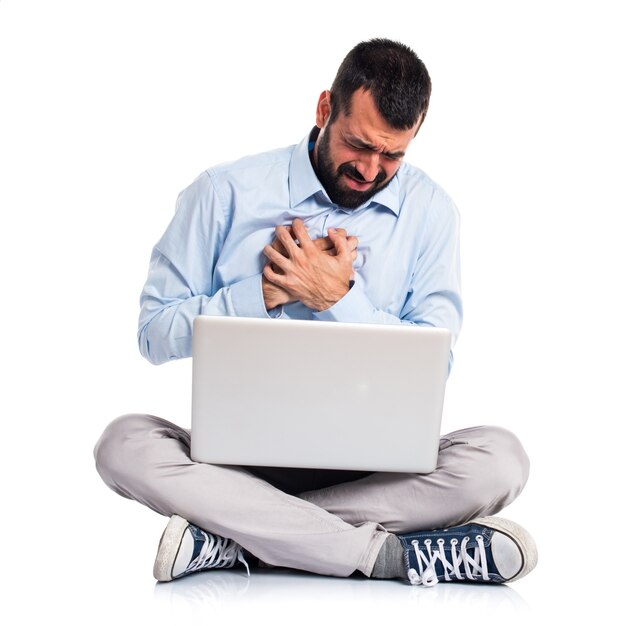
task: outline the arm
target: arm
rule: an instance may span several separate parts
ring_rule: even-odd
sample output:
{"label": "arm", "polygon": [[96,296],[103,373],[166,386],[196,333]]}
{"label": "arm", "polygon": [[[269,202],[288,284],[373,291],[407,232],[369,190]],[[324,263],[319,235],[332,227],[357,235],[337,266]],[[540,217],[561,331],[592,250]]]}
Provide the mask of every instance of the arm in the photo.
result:
{"label": "arm", "polygon": [[[387,324],[408,324],[448,328],[452,333],[454,342],[461,326],[462,310],[460,291],[459,245],[459,216],[455,206],[445,194],[436,190],[429,204],[429,212],[418,233],[409,223],[406,236],[415,238],[417,248],[413,267],[406,268],[411,278],[405,301],[398,315],[377,308],[365,291],[357,272],[349,283],[347,269],[340,264],[321,264],[309,245],[310,254],[291,246],[284,236],[286,250],[280,255],[274,250],[268,248],[264,251],[270,262],[264,269],[264,278],[275,283],[314,310],[317,320]],[[342,256],[338,240],[336,261],[340,261]],[[281,275],[277,275],[272,266],[280,267]],[[325,293],[329,298],[319,297]],[[397,228],[407,226],[406,222]],[[340,290],[334,289],[336,283]],[[277,235],[282,236],[278,228]]]}
{"label": "arm", "polygon": [[140,298],[141,309],[139,318],[138,341],[141,354],[151,362],[157,364],[191,355],[191,337],[193,320],[198,314],[256,317],[268,316],[263,300],[261,285],[261,275],[251,276],[231,285],[216,290],[213,277],[215,266],[229,228],[230,213],[220,201],[209,176],[206,172],[180,194],[173,219],[152,253],[148,276]]}
{"label": "arm", "polygon": [[213,295],[195,294],[188,283],[172,263],[155,249],[152,254],[148,279],[141,295],[141,308],[139,320],[138,341],[141,354],[153,364],[160,364],[169,360],[191,356],[191,341],[193,321],[197,315],[225,315],[249,317],[267,317],[268,314],[263,304],[260,275],[250,277],[218,290]]}
{"label": "arm", "polygon": [[[191,356],[191,341],[193,321],[197,315],[223,315],[247,317],[274,317],[282,310],[281,306],[295,299],[278,287],[268,284],[259,273],[225,286],[214,285],[214,271],[230,227],[230,213],[226,203],[222,202],[212,183],[211,178],[205,173],[179,195],[174,218],[152,252],[148,277],[141,295],[138,340],[140,352],[150,362],[158,364],[174,359]],[[334,246],[327,237],[314,240],[315,249],[328,255],[334,254]],[[355,256],[356,241],[340,231],[348,243],[350,255]],[[282,249],[278,241],[274,241],[273,246]]]}
{"label": "arm", "polygon": [[[453,347],[461,327],[463,313],[461,295],[460,270],[460,221],[458,211],[450,199],[442,191],[436,191],[432,198],[419,245],[419,250],[413,267],[406,270],[411,273],[410,287],[401,311],[397,316],[377,308],[371,301],[364,289],[357,272],[354,283],[348,293],[332,307],[314,314],[317,319],[332,321],[349,321],[367,323],[396,324],[410,324],[446,328],[451,331]],[[453,359],[450,353],[450,367]]]}

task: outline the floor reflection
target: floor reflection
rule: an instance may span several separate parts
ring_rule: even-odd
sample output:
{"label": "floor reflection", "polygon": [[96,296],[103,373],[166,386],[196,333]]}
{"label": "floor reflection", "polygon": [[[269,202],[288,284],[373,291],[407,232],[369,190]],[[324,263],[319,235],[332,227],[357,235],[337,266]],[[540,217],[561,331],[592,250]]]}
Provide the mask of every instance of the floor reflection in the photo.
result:
{"label": "floor reflection", "polygon": [[451,583],[438,584],[430,588],[411,586],[398,581],[371,580],[363,577],[337,578],[319,576],[291,570],[272,569],[268,570],[255,570],[249,578],[243,570],[234,570],[207,572],[192,575],[170,583],[157,583],[154,588],[154,600],[162,609],[168,606],[174,609],[227,609],[235,605],[266,605],[287,606],[291,603],[301,606],[303,602],[310,603],[312,598],[318,603],[311,610],[318,609],[320,603],[326,604],[367,607],[374,607],[378,610],[385,606],[393,606],[395,610],[404,607],[435,612],[445,606],[447,611],[454,609],[462,612],[469,611],[473,613],[501,613],[523,615],[529,611],[527,603],[514,589],[506,585],[494,585]]}

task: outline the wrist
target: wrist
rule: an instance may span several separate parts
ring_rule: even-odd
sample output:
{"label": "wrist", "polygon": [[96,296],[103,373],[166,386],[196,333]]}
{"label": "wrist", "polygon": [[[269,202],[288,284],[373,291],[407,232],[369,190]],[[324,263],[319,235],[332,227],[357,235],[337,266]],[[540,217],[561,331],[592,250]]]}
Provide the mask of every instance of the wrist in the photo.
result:
{"label": "wrist", "polygon": [[281,288],[271,282],[262,274],[262,293],[265,307],[267,311],[291,302],[293,301],[289,294]]}
{"label": "wrist", "polygon": [[331,308],[345,296],[350,289],[351,283],[340,286],[330,294],[324,294],[309,305],[314,311],[319,312],[324,311]]}

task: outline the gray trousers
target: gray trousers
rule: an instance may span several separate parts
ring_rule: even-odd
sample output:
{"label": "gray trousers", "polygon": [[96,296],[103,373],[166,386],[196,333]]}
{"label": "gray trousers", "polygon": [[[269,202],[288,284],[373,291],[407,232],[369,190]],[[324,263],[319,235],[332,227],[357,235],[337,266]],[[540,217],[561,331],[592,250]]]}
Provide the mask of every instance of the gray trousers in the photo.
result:
{"label": "gray trousers", "polygon": [[499,427],[483,426],[456,431],[442,438],[436,471],[428,475],[228,466],[197,463],[190,459],[190,432],[158,417],[133,413],[114,420],[106,429],[95,447],[96,466],[105,483],[118,494],[137,501],[166,516],[178,514],[204,530],[232,539],[267,564],[294,568],[327,575],[348,576],[356,570],[370,577],[378,553],[388,534],[459,525],[477,516],[494,514],[518,496],[528,478],[528,459],[518,439],[510,432]]}

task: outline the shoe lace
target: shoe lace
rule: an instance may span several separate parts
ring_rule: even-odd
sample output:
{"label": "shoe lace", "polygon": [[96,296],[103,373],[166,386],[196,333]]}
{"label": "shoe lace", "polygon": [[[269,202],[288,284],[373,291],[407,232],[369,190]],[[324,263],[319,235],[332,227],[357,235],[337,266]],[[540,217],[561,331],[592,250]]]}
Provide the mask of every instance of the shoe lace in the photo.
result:
{"label": "shoe lace", "polygon": [[243,549],[234,540],[211,534],[199,529],[204,537],[204,541],[200,551],[196,558],[191,561],[185,572],[186,573],[198,570],[213,568],[232,568],[237,562],[241,562],[246,568],[248,577],[250,573],[248,564],[243,555]]}
{"label": "shoe lace", "polygon": [[432,547],[432,541],[428,539],[423,542],[424,547],[420,547],[419,540],[411,541],[417,558],[418,571],[414,568],[410,568],[407,573],[411,584],[415,585],[434,586],[439,580],[436,570],[436,562],[440,562],[443,569],[443,576],[445,581],[461,580],[470,580],[474,581],[480,578],[485,581],[489,581],[487,562],[483,536],[479,534],[476,538],[477,544],[471,557],[467,545],[471,538],[464,537],[457,552],[458,539],[454,538],[450,539],[450,561],[446,557],[445,542],[443,538],[437,539],[437,549]]}

